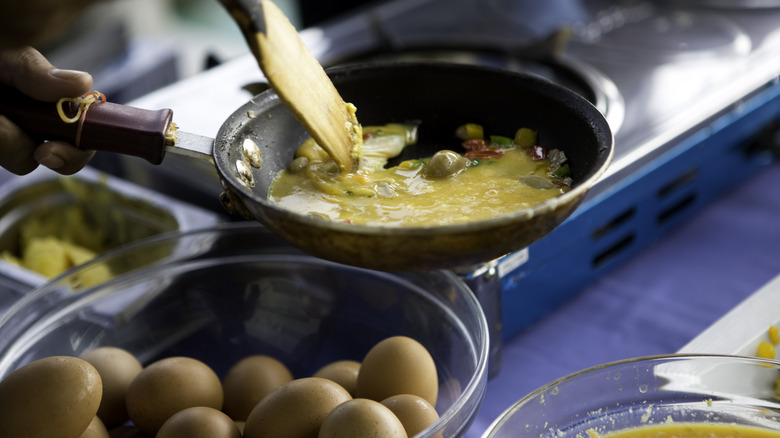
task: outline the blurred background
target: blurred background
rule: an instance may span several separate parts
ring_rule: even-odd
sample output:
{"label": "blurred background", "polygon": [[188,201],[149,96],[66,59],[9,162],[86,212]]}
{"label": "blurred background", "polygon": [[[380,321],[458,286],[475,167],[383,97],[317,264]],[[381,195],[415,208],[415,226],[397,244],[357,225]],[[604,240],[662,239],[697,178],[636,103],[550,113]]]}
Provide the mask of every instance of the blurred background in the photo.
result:
{"label": "blurred background", "polygon": [[[58,67],[90,71],[95,78],[95,89],[101,90],[113,101],[123,103],[246,53],[248,49],[237,27],[217,0],[108,0],[93,7],[60,39],[48,46],[40,47],[41,51]],[[275,0],[297,29],[317,25],[370,2],[363,0],[341,0],[324,2],[308,0]]]}

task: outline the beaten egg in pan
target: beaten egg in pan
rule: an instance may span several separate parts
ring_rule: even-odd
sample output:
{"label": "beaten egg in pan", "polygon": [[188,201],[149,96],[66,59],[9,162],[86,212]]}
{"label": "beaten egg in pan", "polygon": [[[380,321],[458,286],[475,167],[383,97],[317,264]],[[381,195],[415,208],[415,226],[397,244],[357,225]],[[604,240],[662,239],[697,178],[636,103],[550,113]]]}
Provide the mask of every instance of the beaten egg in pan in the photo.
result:
{"label": "beaten egg in pan", "polygon": [[502,135],[485,135],[482,125],[468,123],[456,128],[453,144],[445,146],[431,157],[406,160],[394,165],[387,165],[392,159],[417,142],[417,130],[425,128],[412,123],[364,127],[362,148],[357,171],[344,174],[325,151],[310,138],[298,148],[294,161],[277,175],[270,187],[268,199],[272,203],[289,210],[340,222],[389,226],[420,226],[456,224],[487,219],[530,207],[566,192],[570,188],[569,168],[565,154],[558,149],[548,150],[538,144],[536,131],[520,127],[511,137]]}

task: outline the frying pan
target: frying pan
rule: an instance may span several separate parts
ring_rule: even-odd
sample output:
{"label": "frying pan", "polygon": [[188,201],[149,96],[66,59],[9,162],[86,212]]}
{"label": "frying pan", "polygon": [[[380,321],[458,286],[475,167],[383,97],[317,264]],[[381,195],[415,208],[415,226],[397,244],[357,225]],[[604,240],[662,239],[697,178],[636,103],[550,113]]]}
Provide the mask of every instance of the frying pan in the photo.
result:
{"label": "frying pan", "polygon": [[[420,62],[357,65],[330,70],[329,75],[344,100],[357,105],[359,122],[364,125],[378,125],[394,122],[420,121],[418,145],[407,147],[402,158],[431,156],[437,149],[458,149],[459,142],[454,135],[456,127],[467,122],[482,124],[487,132],[508,135],[521,126],[537,130],[540,146],[563,150],[569,159],[573,184],[568,192],[535,206],[487,220],[442,226],[391,227],[340,223],[295,213],[270,204],[267,200],[267,191],[275,175],[293,160],[297,148],[309,135],[271,89],[261,93],[236,110],[222,125],[213,143],[211,154],[223,187],[222,203],[230,210],[255,219],[293,245],[316,256],[340,263],[381,270],[427,270],[463,267],[493,259],[525,247],[550,232],[573,212],[606,169],[613,154],[613,135],[605,118],[590,102],[567,89],[541,78],[494,68],[460,64]],[[161,162],[166,146],[151,145],[164,135],[148,135],[148,126],[144,136],[136,140],[126,134],[135,129],[135,122],[146,109],[121,116],[124,128],[116,131],[122,147],[105,132],[101,141],[89,141],[89,128],[82,127],[80,144],[89,143],[89,147],[141,156],[153,162]],[[239,174],[236,162],[245,160],[241,145],[246,138],[252,138],[261,150],[261,165],[252,169],[254,183],[251,187]],[[16,103],[0,106],[0,112],[13,120]],[[29,131],[42,130],[49,122],[38,120],[24,127]],[[156,115],[151,119],[170,119],[170,109],[163,115]],[[209,158],[207,147],[200,153]],[[97,103],[92,113],[105,104]],[[111,104],[120,110],[129,107]]]}

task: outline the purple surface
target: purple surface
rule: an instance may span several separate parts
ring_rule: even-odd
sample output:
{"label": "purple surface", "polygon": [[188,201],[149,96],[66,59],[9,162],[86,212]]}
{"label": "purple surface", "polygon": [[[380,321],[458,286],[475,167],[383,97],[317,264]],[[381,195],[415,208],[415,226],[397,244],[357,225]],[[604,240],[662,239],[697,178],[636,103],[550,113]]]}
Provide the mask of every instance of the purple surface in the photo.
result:
{"label": "purple surface", "polygon": [[625,358],[674,353],[731,309],[780,273],[780,164],[773,164],[712,204],[648,249],[581,292],[559,309],[504,344],[502,371],[489,382],[486,396],[479,415],[466,436],[479,437],[496,417],[525,395],[554,380],[588,367]]}

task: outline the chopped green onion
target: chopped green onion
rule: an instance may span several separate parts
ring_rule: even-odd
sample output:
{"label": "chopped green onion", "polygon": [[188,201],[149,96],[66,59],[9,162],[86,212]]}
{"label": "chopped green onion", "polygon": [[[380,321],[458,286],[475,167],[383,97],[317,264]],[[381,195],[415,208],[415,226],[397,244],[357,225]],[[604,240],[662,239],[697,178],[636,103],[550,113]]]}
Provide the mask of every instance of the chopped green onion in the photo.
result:
{"label": "chopped green onion", "polygon": [[501,148],[508,148],[513,146],[513,142],[511,138],[503,136],[491,135],[490,140],[491,146]]}
{"label": "chopped green onion", "polygon": [[550,176],[554,178],[563,178],[569,175],[570,169],[568,164],[564,164],[553,171],[550,172]]}

